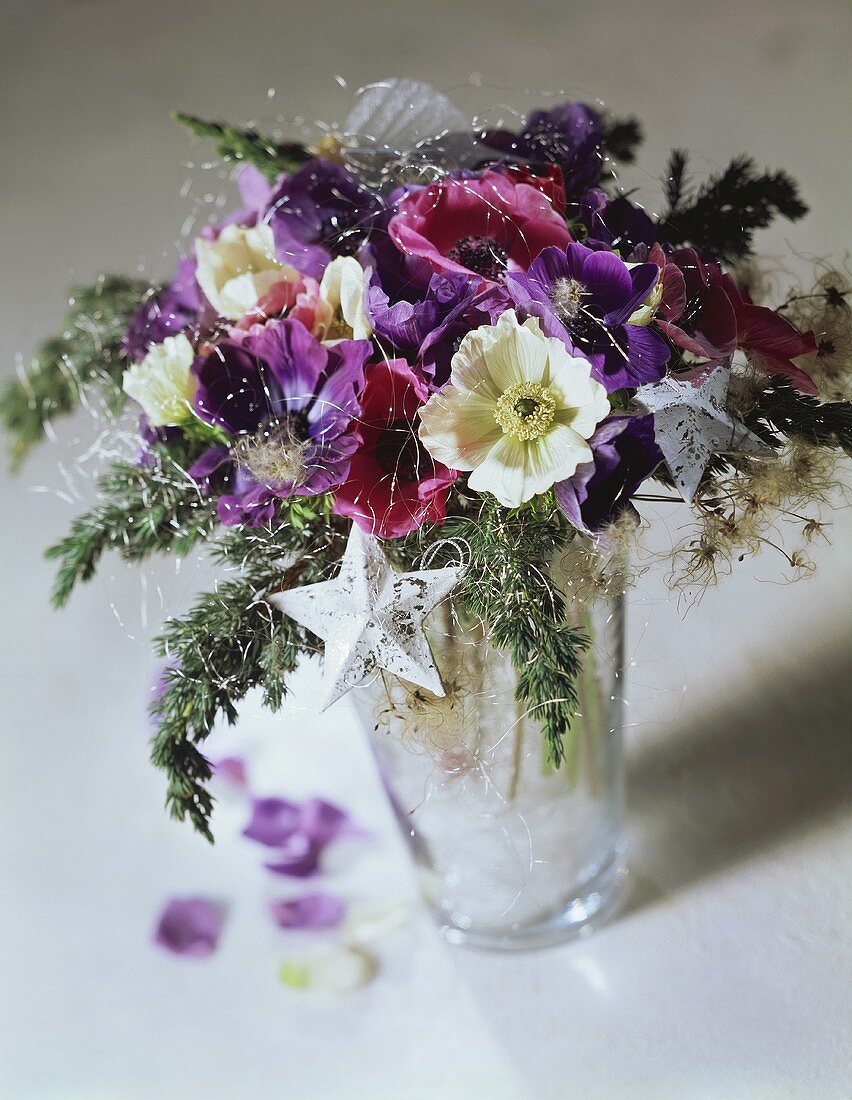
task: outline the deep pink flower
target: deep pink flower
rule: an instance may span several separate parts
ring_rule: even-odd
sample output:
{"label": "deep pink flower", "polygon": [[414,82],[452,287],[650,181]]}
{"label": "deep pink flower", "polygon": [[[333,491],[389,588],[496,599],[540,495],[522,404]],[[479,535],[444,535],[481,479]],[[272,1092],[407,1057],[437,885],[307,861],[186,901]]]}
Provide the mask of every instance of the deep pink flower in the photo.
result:
{"label": "deep pink flower", "polygon": [[429,396],[428,390],[404,360],[396,359],[368,365],[365,372],[365,386],[361,396],[361,417],[355,429],[359,447],[351,459],[349,477],[335,492],[334,512],[349,517],[364,530],[383,538],[396,538],[408,534],[428,521],[443,522],[450,487],[458,473],[433,460],[420,442],[418,434],[419,410]]}
{"label": "deep pink flower", "polygon": [[692,354],[708,360],[723,359],[737,349],[756,352],[755,365],[770,375],[784,375],[800,391],[816,395],[818,389],[808,374],[793,364],[793,359],[817,350],[813,332],[802,334],[783,317],[769,308],[755,305],[747,295],[739,290],[731,277],[723,273],[717,261],[703,259],[695,249],[684,248],[667,257],[667,268],[672,265],[679,267],[684,279],[686,296],[683,310],[677,316],[671,309],[668,316],[660,315],[657,323],[675,345]]}
{"label": "deep pink flower", "polygon": [[815,395],[819,392],[812,378],[791,361],[798,357],[816,352],[817,346],[813,331],[802,333],[783,317],[772,309],[754,304],[747,293],[739,291],[730,276],[724,275],[725,288],[733,307],[737,322],[737,344],[742,350],[756,353],[755,365],[770,376],[779,375],[785,376],[795,388],[802,392]]}
{"label": "deep pink flower", "polygon": [[436,271],[474,272],[489,281],[497,281],[504,270],[526,270],[544,248],[554,244],[564,249],[573,240],[560,214],[543,191],[524,182],[516,182],[512,176],[490,170],[471,178],[449,178],[412,192],[402,199],[388,227],[390,237],[403,253],[425,258]]}

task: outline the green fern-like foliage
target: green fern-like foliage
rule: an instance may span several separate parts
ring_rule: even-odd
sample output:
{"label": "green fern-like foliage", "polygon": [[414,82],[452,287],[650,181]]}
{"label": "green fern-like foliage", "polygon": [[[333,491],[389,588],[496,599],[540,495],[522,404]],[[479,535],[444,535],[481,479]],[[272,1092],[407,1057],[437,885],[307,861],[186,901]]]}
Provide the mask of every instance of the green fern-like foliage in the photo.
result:
{"label": "green fern-like foliage", "polygon": [[216,153],[224,160],[251,164],[271,180],[284,172],[292,172],[310,159],[310,154],[302,144],[293,142],[281,143],[260,134],[252,129],[242,129],[226,123],[205,121],[195,116],[175,111],[172,117],[196,136],[213,141]]}
{"label": "green fern-like foliage", "polygon": [[45,342],[37,351],[30,367],[18,377],[7,382],[0,393],[0,420],[9,437],[12,464],[15,469],[32,448],[44,438],[46,424],[57,416],[68,414],[78,405],[84,386],[96,384],[114,409],[121,406],[121,375],[126,364],[121,352],[121,341],[131,318],[151,291],[147,282],[116,276],[106,276],[92,286],[73,290],[62,334]]}

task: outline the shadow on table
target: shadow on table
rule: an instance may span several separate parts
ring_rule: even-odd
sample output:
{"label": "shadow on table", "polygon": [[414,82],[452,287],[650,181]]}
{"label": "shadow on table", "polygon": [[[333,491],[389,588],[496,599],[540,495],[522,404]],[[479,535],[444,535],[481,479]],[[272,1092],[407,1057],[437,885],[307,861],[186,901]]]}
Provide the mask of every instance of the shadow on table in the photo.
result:
{"label": "shadow on table", "polygon": [[[667,739],[640,751],[631,762],[628,779],[633,887],[623,912],[636,911],[819,825],[834,816],[852,810],[852,636],[851,632],[803,658],[803,667],[755,684],[753,690],[726,700],[721,691],[718,707],[694,720]],[[796,645],[795,626],[791,626],[790,645]]]}

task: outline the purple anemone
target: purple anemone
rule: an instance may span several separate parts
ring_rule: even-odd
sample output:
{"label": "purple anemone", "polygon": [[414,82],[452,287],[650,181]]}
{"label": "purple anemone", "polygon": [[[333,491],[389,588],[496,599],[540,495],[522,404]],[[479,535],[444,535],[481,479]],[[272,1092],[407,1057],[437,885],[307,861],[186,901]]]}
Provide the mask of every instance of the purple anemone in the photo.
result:
{"label": "purple anemone", "polygon": [[488,131],[482,134],[480,140],[485,145],[523,162],[537,164],[552,163],[562,169],[567,193],[576,194],[595,184],[601,176],[603,165],[604,131],[600,115],[586,104],[567,102],[546,110],[535,110],[527,117],[522,132],[516,133],[505,129]]}
{"label": "purple anemone", "polygon": [[579,204],[579,218],[586,228],[589,240],[628,257],[636,246],[644,245],[649,247],[658,241],[658,226],[646,213],[623,196],[611,199],[600,188],[592,188],[583,195]]}
{"label": "purple anemone", "polygon": [[[330,348],[319,343],[298,320],[283,320],[253,327],[240,342],[224,341],[192,365],[199,382],[195,400],[197,416],[237,439],[232,449],[236,464],[231,493],[219,498],[218,516],[225,525],[243,523],[255,527],[271,519],[275,498],[324,493],[344,481],[357,440],[350,426],[359,411],[357,395],[363,384],[363,369],[372,347],[368,341],[343,340]],[[202,474],[209,476],[222,453],[211,453]]]}
{"label": "purple anemone", "polygon": [[362,245],[384,208],[380,196],[367,187],[343,167],[322,159],[315,159],[281,182],[272,197],[264,220],[272,227],[278,261],[290,264],[306,275],[319,278],[332,256],[354,254]]}
{"label": "purple anemone", "polygon": [[505,306],[504,300],[488,290],[479,290],[482,280],[475,276],[453,272],[433,273],[425,292],[419,292],[413,300],[403,295],[392,303],[375,273],[368,287],[367,296],[367,312],[376,336],[381,343],[387,343],[393,352],[417,363],[424,378],[435,389],[439,389],[449,380],[451,359],[464,335],[481,324],[492,322]]}
{"label": "purple anemone", "polygon": [[592,362],[592,375],[611,392],[626,387],[633,388],[662,378],[670,350],[664,338],[648,327],[627,324],[628,319],[648,296],[660,275],[656,264],[644,263],[629,268],[617,255],[606,251],[596,251],[574,242],[564,250],[554,247],[546,248],[534,262],[527,273],[508,272],[505,281],[507,292],[521,314],[538,318],[546,335],[559,338],[573,351],[586,357]]}
{"label": "purple anemone", "polygon": [[593,461],[580,464],[572,478],[555,485],[555,494],[558,506],[575,527],[587,534],[592,534],[627,510],[632,508],[631,497],[664,459],[655,441],[652,415],[636,416],[615,416],[604,421],[589,441],[593,452]]}

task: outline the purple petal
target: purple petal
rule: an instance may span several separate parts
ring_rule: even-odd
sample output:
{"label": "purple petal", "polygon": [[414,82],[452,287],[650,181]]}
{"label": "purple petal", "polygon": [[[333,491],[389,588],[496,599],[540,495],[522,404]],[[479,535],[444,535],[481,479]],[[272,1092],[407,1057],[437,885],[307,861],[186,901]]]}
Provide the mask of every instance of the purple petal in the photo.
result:
{"label": "purple petal", "polygon": [[251,331],[244,341],[243,347],[265,363],[281,390],[280,408],[276,411],[300,412],[307,406],[313,397],[317,383],[327,363],[328,357],[327,349],[314,338],[301,322],[294,320],[285,320],[261,327],[259,332]]}
{"label": "purple petal", "polygon": [[631,296],[632,286],[629,270],[620,258],[610,252],[591,252],[584,262],[581,280],[593,302],[600,307],[604,314],[608,315],[622,308]]}
{"label": "purple petal", "polygon": [[273,873],[293,877],[308,877],[316,873],[319,867],[319,859],[324,845],[309,838],[302,834],[295,834],[287,842],[283,850],[278,853],[275,861],[266,863],[265,867]]}
{"label": "purple petal", "polygon": [[631,290],[628,296],[619,307],[608,313],[605,318],[607,324],[612,325],[624,324],[632,314],[645,300],[649,296],[659,277],[660,269],[655,263],[643,263],[628,271],[631,284]]}
{"label": "purple petal", "polygon": [[364,367],[372,351],[372,343],[367,340],[345,340],[327,349],[327,365],[324,372],[317,382],[316,397],[308,416],[312,436],[323,435],[338,436],[344,431],[350,421],[359,415],[358,395],[363,388],[364,380]]}
{"label": "purple petal", "polygon": [[207,355],[197,357],[192,367],[200,383],[195,396],[195,410],[203,421],[221,428],[231,435],[254,431],[275,409],[277,395],[272,392],[267,381],[261,373],[257,359],[245,348],[224,340]]}
{"label": "purple petal", "polygon": [[593,452],[593,462],[581,464],[571,478],[554,486],[557,504],[574,526],[585,533],[593,533],[631,507],[630,500],[640,486],[664,459],[654,439],[653,415],[611,417],[604,421],[589,441]]}
{"label": "purple petal", "polygon": [[237,757],[225,757],[213,763],[213,771],[216,776],[224,779],[235,787],[244,788],[248,785],[244,760]]}
{"label": "purple petal", "polygon": [[224,921],[224,911],[222,905],[203,898],[177,898],[169,901],[161,914],[154,936],[155,943],[172,953],[200,958],[207,957],[216,949]]}
{"label": "purple petal", "polygon": [[280,847],[289,841],[299,828],[301,811],[297,805],[282,799],[273,797],[253,800],[252,815],[247,827],[243,831],[243,835],[264,845],[271,847]]}
{"label": "purple petal", "polygon": [[331,803],[319,798],[312,798],[303,803],[300,814],[299,829],[308,839],[323,846],[342,834],[353,831],[351,820],[343,810]]}
{"label": "purple petal", "polygon": [[346,906],[342,899],[330,894],[318,892],[291,899],[270,902],[270,911],[275,922],[282,928],[315,930],[332,928],[339,924],[345,914]]}

